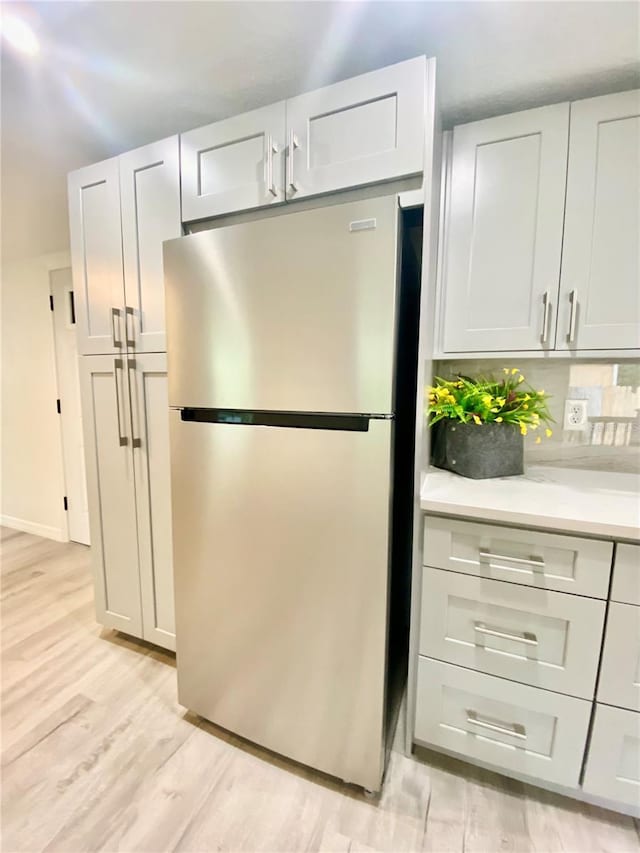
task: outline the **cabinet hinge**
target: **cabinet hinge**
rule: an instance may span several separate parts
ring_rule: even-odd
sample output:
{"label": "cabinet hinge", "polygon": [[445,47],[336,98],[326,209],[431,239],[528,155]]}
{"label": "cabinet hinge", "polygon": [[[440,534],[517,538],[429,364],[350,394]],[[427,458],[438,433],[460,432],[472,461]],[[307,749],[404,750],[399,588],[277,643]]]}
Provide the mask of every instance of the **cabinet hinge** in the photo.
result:
{"label": "cabinet hinge", "polygon": [[67,496],[64,496],[63,499],[64,506],[64,510],[67,511],[68,509],[68,501]]}
{"label": "cabinet hinge", "polygon": [[50,294],[49,297],[50,310],[53,311],[54,311],[54,299],[53,294]]}
{"label": "cabinet hinge", "polygon": [[57,399],[56,401],[56,405],[57,413],[60,414],[61,412],[61,403],[60,399]]}

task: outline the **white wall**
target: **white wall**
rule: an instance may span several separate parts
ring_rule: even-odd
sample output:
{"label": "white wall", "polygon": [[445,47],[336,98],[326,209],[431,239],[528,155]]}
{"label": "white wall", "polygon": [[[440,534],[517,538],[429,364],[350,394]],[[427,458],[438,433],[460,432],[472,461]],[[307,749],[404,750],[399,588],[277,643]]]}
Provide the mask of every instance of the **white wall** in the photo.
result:
{"label": "white wall", "polygon": [[1,282],[1,350],[2,354],[1,411],[2,437],[0,479],[0,522],[5,525],[58,540],[67,540],[67,525],[63,506],[64,480],[60,424],[56,408],[57,386],[53,328],[48,300],[50,270],[70,266],[69,252],[62,252],[3,264]]}

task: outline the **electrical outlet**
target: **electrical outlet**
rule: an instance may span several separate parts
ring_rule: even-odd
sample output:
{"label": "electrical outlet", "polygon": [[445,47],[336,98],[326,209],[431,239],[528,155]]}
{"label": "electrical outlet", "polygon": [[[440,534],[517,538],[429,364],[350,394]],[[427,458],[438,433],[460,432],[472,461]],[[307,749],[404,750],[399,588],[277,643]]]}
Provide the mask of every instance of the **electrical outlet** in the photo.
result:
{"label": "electrical outlet", "polygon": [[576,400],[568,399],[565,402],[564,417],[563,430],[582,430],[587,427],[588,419],[587,410],[588,400]]}

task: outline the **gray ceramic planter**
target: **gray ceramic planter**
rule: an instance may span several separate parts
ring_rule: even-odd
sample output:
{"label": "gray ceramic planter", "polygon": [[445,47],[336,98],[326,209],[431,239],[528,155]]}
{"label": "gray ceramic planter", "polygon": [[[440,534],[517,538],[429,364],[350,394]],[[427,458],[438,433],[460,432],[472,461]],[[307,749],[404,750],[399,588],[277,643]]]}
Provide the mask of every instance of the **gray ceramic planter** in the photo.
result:
{"label": "gray ceramic planter", "polygon": [[523,473],[523,437],[518,426],[504,423],[466,424],[449,419],[440,421],[432,427],[431,442],[431,458],[434,466],[452,471],[468,478],[478,479],[518,475]]}

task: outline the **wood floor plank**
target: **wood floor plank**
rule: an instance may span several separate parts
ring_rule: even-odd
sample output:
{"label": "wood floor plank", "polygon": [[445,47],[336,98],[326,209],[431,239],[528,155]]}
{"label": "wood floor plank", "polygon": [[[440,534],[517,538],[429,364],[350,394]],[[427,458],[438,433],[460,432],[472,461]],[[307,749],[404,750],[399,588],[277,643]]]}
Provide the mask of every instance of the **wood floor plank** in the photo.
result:
{"label": "wood floor plank", "polygon": [[2,853],[104,853],[239,851],[334,853],[419,853],[493,853],[497,851],[578,853],[640,850],[638,824],[629,818],[572,801],[430,753],[417,760],[392,752],[382,795],[376,798],[247,743],[189,713],[177,702],[175,655],[97,626],[94,617],[88,548],[56,542],[1,529],[2,624]]}

